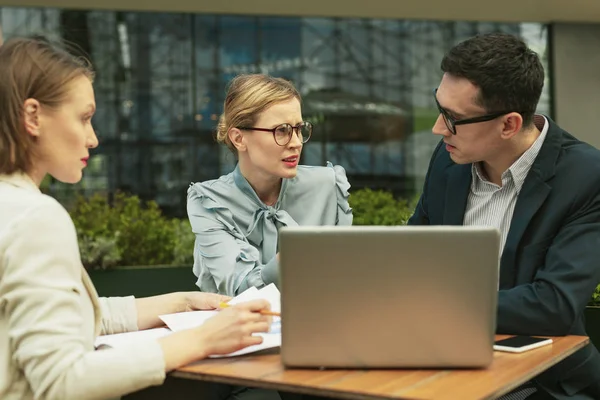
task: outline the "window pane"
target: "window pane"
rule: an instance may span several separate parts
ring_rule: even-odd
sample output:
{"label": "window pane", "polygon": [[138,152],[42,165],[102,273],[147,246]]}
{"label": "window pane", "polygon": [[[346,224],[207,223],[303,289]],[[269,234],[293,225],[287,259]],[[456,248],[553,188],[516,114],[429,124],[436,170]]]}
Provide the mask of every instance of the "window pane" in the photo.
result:
{"label": "window pane", "polygon": [[0,9],[0,24],[4,38],[41,32],[58,39],[69,30],[88,44],[97,75],[94,84],[98,111],[93,121],[101,143],[80,187],[92,192],[124,189],[156,200],[171,215],[186,216],[183,201],[188,183],[219,177],[234,167],[236,159],[229,150],[215,143],[214,134],[228,82],[239,73],[266,73],[292,80],[303,95],[303,117],[314,124],[313,136],[304,148],[302,163],[322,166],[327,161],[344,165],[353,189],[366,186],[391,190],[397,195],[407,197],[420,190],[431,152],[438,140],[430,131],[438,115],[431,93],[441,79],[440,61],[447,50],[460,41],[481,32],[500,31],[520,35],[543,58],[547,79],[537,111],[549,115],[550,99],[546,25],[531,23],[508,23],[453,21],[428,21],[346,18],[309,18],[138,12],[80,11],[81,19],[67,18],[73,10],[5,7]]}

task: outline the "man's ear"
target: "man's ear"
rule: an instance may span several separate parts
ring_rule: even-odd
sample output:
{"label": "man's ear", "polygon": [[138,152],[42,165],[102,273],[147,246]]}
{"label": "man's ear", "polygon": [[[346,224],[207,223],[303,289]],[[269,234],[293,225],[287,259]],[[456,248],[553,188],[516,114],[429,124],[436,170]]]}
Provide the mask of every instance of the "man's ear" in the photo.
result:
{"label": "man's ear", "polygon": [[35,137],[39,137],[40,133],[40,104],[37,100],[29,98],[24,103],[24,120],[26,132],[31,135]]}
{"label": "man's ear", "polygon": [[516,134],[521,131],[523,124],[523,117],[518,113],[514,112],[508,114],[503,117],[503,121],[504,125],[503,126],[502,135],[501,135],[503,139],[510,139]]}
{"label": "man's ear", "polygon": [[246,147],[245,136],[241,130],[236,128],[231,128],[228,133],[229,138],[232,144],[237,150],[238,152],[242,151],[246,151]]}

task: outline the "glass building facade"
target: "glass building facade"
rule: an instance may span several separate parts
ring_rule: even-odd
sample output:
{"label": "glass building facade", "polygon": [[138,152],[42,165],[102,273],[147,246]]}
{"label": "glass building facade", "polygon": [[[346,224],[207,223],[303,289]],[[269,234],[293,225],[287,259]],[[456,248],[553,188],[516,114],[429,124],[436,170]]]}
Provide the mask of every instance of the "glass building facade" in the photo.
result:
{"label": "glass building facade", "polygon": [[[156,200],[166,213],[173,216],[185,216],[186,189],[190,183],[215,178],[232,170],[236,158],[225,148],[215,143],[214,134],[228,81],[239,73],[262,72],[292,80],[303,95],[303,116],[316,126],[311,141],[304,146],[302,164],[323,165],[327,161],[344,166],[353,189],[365,187],[390,190],[397,196],[410,197],[420,190],[431,152],[438,140],[430,131],[437,114],[432,92],[442,78],[439,65],[444,53],[457,42],[481,32],[500,31],[521,35],[544,59],[548,81],[552,77],[547,62],[547,33],[545,25],[531,24],[320,18],[243,16],[18,8],[0,8],[0,25],[4,38],[38,33],[75,42],[89,54],[97,72],[95,86],[98,111],[93,121],[100,143],[80,184],[73,188],[52,182],[48,190],[65,202],[74,191],[110,193],[120,190],[138,194],[141,198]],[[548,85],[546,83],[539,107],[541,113],[551,115]]]}

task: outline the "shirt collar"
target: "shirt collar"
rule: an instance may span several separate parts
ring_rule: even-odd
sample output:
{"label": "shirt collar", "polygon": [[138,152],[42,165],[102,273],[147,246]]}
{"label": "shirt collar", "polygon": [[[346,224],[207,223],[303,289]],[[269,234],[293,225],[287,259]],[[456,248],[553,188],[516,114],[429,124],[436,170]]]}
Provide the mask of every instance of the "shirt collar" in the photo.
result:
{"label": "shirt collar", "polygon": [[6,183],[13,186],[28,190],[35,192],[41,192],[39,188],[31,178],[26,173],[20,172],[9,174],[0,174],[0,183]]}
{"label": "shirt collar", "polygon": [[[271,206],[268,206],[262,202],[252,187],[240,171],[239,164],[237,164],[233,172],[233,178],[236,185],[243,193],[251,199],[258,205],[262,208],[268,208]],[[277,201],[272,207],[279,210],[280,203],[286,190],[288,182],[288,179],[282,179],[282,183],[279,195]]]}
{"label": "shirt collar", "polygon": [[548,120],[543,116],[539,116],[542,117],[536,120],[536,127],[540,128],[540,135],[528,150],[519,157],[509,168],[511,174],[517,190],[517,192],[520,192],[526,178],[545,140],[549,126]]}
{"label": "shirt collar", "polygon": [[[540,134],[531,147],[520,156],[502,175],[503,182],[507,177],[512,179],[518,194],[521,189],[532,165],[538,155],[546,137],[549,127],[548,119],[542,115],[533,116],[536,127],[540,130]],[[479,163],[473,163],[472,166],[473,186],[483,182],[488,182],[488,180],[484,178],[480,170]]]}

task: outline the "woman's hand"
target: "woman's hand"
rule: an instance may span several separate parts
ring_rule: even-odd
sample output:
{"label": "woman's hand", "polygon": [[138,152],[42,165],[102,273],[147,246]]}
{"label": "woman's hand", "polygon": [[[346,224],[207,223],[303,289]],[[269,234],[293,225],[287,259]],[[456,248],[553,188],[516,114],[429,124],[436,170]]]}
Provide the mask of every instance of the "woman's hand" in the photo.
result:
{"label": "woman's hand", "polygon": [[211,293],[195,292],[184,292],[185,304],[185,311],[206,310],[218,309],[220,304],[221,303],[230,301],[232,297],[216,294]]}
{"label": "woman's hand", "polygon": [[260,310],[269,310],[270,306],[269,302],[265,300],[255,300],[236,305],[222,310],[215,316],[206,321],[203,325],[197,328],[198,339],[205,349],[202,358],[212,355],[218,355],[231,353],[252,345],[260,344],[263,340],[261,336],[255,336],[254,333],[268,332],[273,318],[260,314]]}
{"label": "woman's hand", "polygon": [[194,292],[176,292],[162,295],[136,299],[136,305],[138,317],[138,330],[154,328],[165,324],[160,320],[159,315],[198,310],[209,310],[218,308],[220,303],[230,301],[230,297],[210,293]]}
{"label": "woman's hand", "polygon": [[[265,300],[255,300],[225,308],[198,327],[177,332],[159,339],[165,359],[165,370],[170,371],[179,367],[209,356],[227,354],[262,342],[262,337],[253,335],[260,332],[268,332],[272,321],[271,317],[260,314],[260,310],[270,310],[270,304]],[[222,296],[213,295],[206,297],[208,303],[204,303],[203,296],[195,296],[194,307],[212,306],[215,300],[222,301]]]}

